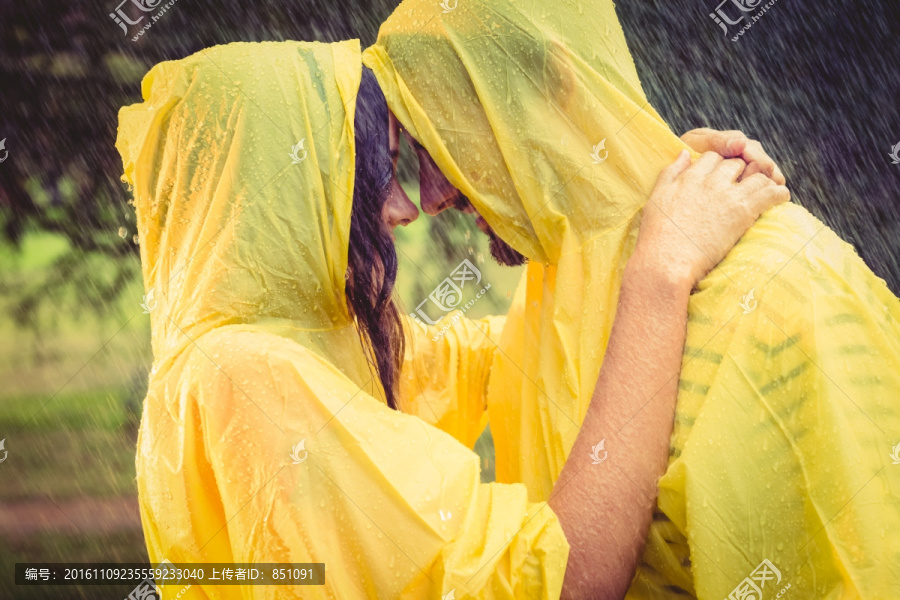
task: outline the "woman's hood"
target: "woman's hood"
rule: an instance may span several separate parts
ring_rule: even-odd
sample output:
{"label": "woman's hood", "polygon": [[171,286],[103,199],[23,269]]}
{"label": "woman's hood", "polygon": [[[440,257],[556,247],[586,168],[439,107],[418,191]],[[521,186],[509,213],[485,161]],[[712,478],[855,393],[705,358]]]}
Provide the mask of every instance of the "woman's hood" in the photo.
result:
{"label": "woman's hood", "polygon": [[641,209],[660,169],[673,161],[684,146],[647,102],[611,1],[584,2],[566,1],[543,5],[510,0],[466,0],[448,12],[433,0],[405,0],[382,26],[376,44],[365,51],[363,60],[376,74],[394,113],[411,134],[425,147],[451,182],[463,192],[500,236],[529,258],[555,264],[573,241],[579,249],[586,241],[632,220]]}
{"label": "woman's hood", "polygon": [[336,330],[352,324],[344,294],[352,203],[355,153],[353,128],[354,106],[361,72],[359,43],[355,40],[334,44],[288,42],[236,43],[206,49],[184,59],[157,64],[142,80],[143,102],[120,109],[117,147],[124,162],[124,179],[134,190],[147,307],[151,310],[153,345],[156,359],[181,349],[185,343],[215,328],[233,324],[273,323],[308,332]]}

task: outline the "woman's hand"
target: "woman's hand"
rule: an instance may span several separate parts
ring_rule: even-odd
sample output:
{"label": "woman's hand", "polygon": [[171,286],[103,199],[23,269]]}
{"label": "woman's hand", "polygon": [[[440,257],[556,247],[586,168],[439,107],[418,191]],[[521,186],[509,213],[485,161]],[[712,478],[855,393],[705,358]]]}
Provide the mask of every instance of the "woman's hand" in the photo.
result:
{"label": "woman's hand", "polygon": [[740,177],[741,181],[756,173],[761,173],[769,177],[778,185],[784,185],[786,181],[784,176],[775,162],[765,151],[760,142],[750,139],[743,133],[735,130],[721,131],[708,128],[699,128],[687,132],[681,136],[682,141],[698,153],[714,152],[725,158],[741,158],[748,165]]}
{"label": "woman's hand", "polygon": [[741,159],[725,159],[713,152],[706,152],[692,165],[688,151],[683,151],[676,161],[661,172],[644,211],[636,249],[629,266],[636,270],[654,273],[673,283],[692,287],[722,260],[740,238],[766,210],[791,198],[788,189],[759,172],[738,181],[747,164]]}

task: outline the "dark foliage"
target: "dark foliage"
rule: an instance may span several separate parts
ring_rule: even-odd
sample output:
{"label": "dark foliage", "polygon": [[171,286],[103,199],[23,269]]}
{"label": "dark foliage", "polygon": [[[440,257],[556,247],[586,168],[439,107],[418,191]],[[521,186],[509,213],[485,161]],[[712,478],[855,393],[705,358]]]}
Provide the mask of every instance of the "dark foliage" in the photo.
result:
{"label": "dark foliage", "polygon": [[[856,246],[871,267],[898,293],[900,286],[900,165],[892,165],[887,153],[900,141],[900,72],[900,7],[894,2],[780,0],[735,44],[709,18],[718,0],[621,0],[617,6],[650,99],[677,132],[700,126],[741,129],[763,142],[783,167],[797,202],[806,206]],[[119,0],[100,0],[91,4],[59,0],[0,0],[0,139],[5,138],[10,157],[0,165],[0,229],[3,240],[16,244],[28,230],[57,231],[70,240],[75,254],[61,260],[47,285],[77,281],[91,254],[111,258],[119,271],[93,283],[87,301],[101,305],[135,276],[134,216],[119,176],[122,168],[114,146],[117,109],[139,99],[139,79],[150,66],[162,60],[180,58],[208,46],[235,41],[302,39],[329,41],[358,37],[368,45],[395,4],[389,0],[234,1],[178,0],[146,34],[133,43],[134,25],[126,36],[110,16]],[[31,290],[14,308],[23,321],[43,293]],[[142,14],[129,2],[131,19]]]}

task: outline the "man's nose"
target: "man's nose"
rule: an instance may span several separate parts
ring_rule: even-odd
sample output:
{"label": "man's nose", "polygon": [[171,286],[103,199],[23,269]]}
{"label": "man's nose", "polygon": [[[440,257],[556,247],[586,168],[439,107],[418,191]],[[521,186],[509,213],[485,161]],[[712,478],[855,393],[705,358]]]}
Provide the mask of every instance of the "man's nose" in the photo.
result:
{"label": "man's nose", "polygon": [[429,215],[434,216],[446,209],[449,205],[442,193],[433,186],[423,182],[420,186],[420,204],[422,211]]}
{"label": "man's nose", "polygon": [[456,189],[440,176],[436,176],[425,169],[420,169],[420,205],[422,210],[429,215],[434,216],[453,206],[455,197],[457,193]]}

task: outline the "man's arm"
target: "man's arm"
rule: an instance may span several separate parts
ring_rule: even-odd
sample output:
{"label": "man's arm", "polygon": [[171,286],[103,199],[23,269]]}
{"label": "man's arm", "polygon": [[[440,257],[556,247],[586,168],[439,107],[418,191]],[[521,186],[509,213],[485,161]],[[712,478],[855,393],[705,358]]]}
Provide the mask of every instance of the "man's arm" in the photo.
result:
{"label": "man's arm", "polygon": [[562,594],[564,598],[621,598],[629,586],[651,519],[657,491],[657,481],[666,469],[691,288],[727,253],[764,210],[789,199],[789,191],[761,174],[737,182],[747,164],[738,159],[725,160],[713,153],[704,154],[692,167],[686,151],[675,163],[662,172],[644,212],[636,250],[626,267],[613,329],[595,391],[580,432],[549,501],[560,521],[571,547]]}

